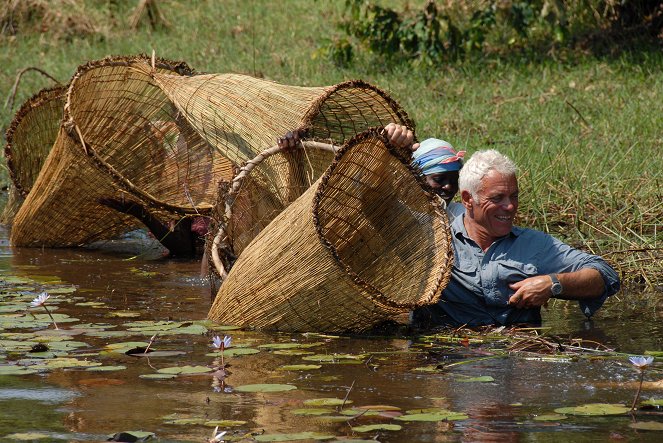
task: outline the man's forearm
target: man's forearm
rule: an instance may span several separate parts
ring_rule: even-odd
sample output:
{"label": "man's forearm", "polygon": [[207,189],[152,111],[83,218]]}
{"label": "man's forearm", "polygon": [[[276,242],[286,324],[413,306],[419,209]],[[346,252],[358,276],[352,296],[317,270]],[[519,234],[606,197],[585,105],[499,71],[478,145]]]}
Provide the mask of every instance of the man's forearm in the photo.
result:
{"label": "man's forearm", "polygon": [[555,298],[576,300],[585,299],[591,299],[601,296],[605,290],[605,284],[599,271],[592,268],[586,268],[573,272],[556,274],[563,288],[563,293]]}

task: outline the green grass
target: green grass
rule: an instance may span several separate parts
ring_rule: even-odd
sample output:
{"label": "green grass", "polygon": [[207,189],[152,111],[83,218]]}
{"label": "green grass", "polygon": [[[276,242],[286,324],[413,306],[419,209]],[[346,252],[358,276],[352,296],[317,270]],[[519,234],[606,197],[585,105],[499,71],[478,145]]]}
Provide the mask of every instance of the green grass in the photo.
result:
{"label": "green grass", "polygon": [[[0,35],[0,93],[7,98],[18,70],[30,66],[38,67],[66,83],[79,64],[106,56],[156,52],[160,57],[184,60],[200,72],[241,72],[295,85],[328,85],[357,77],[377,85],[397,99],[415,121],[419,138],[440,137],[469,152],[492,147],[512,156],[520,166],[522,195],[520,224],[546,230],[574,244],[606,255],[619,265],[626,278],[658,285],[662,283],[663,179],[663,134],[661,120],[663,113],[663,54],[646,52],[609,59],[597,59],[577,53],[572,62],[505,62],[494,58],[439,67],[388,66],[368,54],[358,52],[356,62],[346,69],[337,68],[318,51],[340,32],[336,26],[344,1],[285,0],[276,2],[253,0],[228,0],[160,1],[161,9],[172,26],[157,31],[144,24],[136,31],[130,30],[127,23],[135,2],[87,0],[87,17],[98,25],[99,32],[83,38],[68,35],[55,27],[50,33],[20,32],[14,36]],[[0,122],[5,129],[19,105],[27,98],[52,82],[34,72],[26,73],[18,90],[14,110],[0,109]],[[6,172],[0,179],[5,185],[8,180]]]}

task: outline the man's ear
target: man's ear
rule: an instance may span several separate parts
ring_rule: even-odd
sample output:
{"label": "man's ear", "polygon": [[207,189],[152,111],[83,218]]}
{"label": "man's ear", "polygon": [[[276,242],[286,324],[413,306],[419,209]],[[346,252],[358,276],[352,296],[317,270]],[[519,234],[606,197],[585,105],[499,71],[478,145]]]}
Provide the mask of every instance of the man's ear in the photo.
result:
{"label": "man's ear", "polygon": [[461,191],[461,201],[464,206],[468,211],[472,209],[472,204],[474,201],[472,196],[470,192],[466,190],[462,190],[464,191]]}

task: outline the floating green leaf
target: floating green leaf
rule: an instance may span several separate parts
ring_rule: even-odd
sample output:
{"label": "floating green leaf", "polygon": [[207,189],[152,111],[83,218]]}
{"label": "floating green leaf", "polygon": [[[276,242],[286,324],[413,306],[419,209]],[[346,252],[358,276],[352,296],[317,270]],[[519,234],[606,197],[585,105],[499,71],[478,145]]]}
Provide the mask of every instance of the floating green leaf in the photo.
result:
{"label": "floating green leaf", "polygon": [[641,402],[642,407],[643,406],[646,406],[663,407],[663,399],[653,399],[653,398]]}
{"label": "floating green leaf", "polygon": [[322,365],[312,365],[301,364],[297,365],[284,365],[276,368],[277,370],[286,371],[300,371],[313,370],[320,369]]}
{"label": "floating green leaf", "polygon": [[289,343],[271,343],[259,345],[258,348],[277,349],[283,350],[284,349],[302,349],[314,347],[319,346],[324,344],[323,342],[307,343],[300,343],[293,342]]}
{"label": "floating green leaf", "polygon": [[104,349],[110,352],[123,354],[129,350],[138,347],[144,347],[148,346],[148,342],[140,342],[132,341],[130,342],[126,342],[114,343],[106,345]]}
{"label": "floating green leaf", "polygon": [[218,419],[220,420],[208,420],[203,423],[204,426],[215,427],[217,426],[223,428],[227,427],[240,426],[244,425],[248,422],[241,420],[224,420]]}
{"label": "floating green leaf", "polygon": [[154,373],[152,374],[143,374],[139,375],[139,378],[146,379],[162,380],[176,378],[178,374],[176,374]]}
{"label": "floating green leaf", "polygon": [[353,404],[352,400],[345,400],[337,398],[319,398],[315,399],[304,400],[304,404],[308,406],[339,406],[344,404]]}
{"label": "floating green leaf", "polygon": [[445,372],[443,367],[439,365],[435,364],[436,365],[428,365],[426,366],[413,368],[412,371],[416,372],[433,373],[438,373]]}
{"label": "floating green leaf", "polygon": [[560,414],[581,415],[617,415],[626,413],[630,411],[630,408],[620,404],[613,404],[594,403],[573,407],[565,407],[556,409],[553,411]]}
{"label": "floating green leaf", "polygon": [[214,371],[213,369],[205,366],[194,366],[186,365],[182,366],[162,368],[157,371],[158,373],[167,374],[189,375],[200,374]]}
{"label": "floating green leaf", "polygon": [[647,421],[638,422],[630,423],[628,427],[639,430],[656,431],[663,431],[663,422]]}
{"label": "floating green leaf", "polygon": [[350,360],[348,361],[358,362],[361,364],[364,359],[369,356],[365,354],[352,355],[354,354],[315,354],[303,357],[302,356],[302,360],[309,361],[315,361],[323,363],[336,363],[345,361]]}
{"label": "floating green leaf", "polygon": [[300,409],[296,409],[289,411],[295,415],[302,415],[306,416],[308,415],[313,416],[317,416],[331,414],[335,412],[334,410],[326,408],[302,408]]}
{"label": "floating green leaf", "polygon": [[235,387],[234,390],[240,392],[279,392],[283,391],[296,390],[297,388],[296,386],[288,384],[249,384]]}
{"label": "floating green leaf", "polygon": [[205,423],[206,419],[201,417],[197,417],[193,418],[185,418],[169,419],[164,421],[165,424],[178,425],[201,425]]}
{"label": "floating green leaf", "polygon": [[24,375],[35,374],[40,371],[37,369],[28,367],[12,365],[0,365],[0,376],[5,375]]}
{"label": "floating green leaf", "polygon": [[3,437],[6,439],[24,441],[30,441],[44,439],[49,439],[52,437],[47,434],[33,432],[31,433],[18,433],[10,434]]}
{"label": "floating green leaf", "polygon": [[273,351],[273,354],[280,355],[300,356],[301,355],[311,355],[315,354],[314,352],[301,350],[297,349],[285,349],[281,350],[277,350]]}
{"label": "floating green leaf", "polygon": [[141,316],[142,315],[138,312],[130,311],[111,311],[106,314],[106,316],[110,317],[127,318],[137,318]]}
{"label": "floating green leaf", "polygon": [[381,430],[394,431],[398,431],[402,429],[401,425],[395,424],[374,424],[370,425],[367,425],[352,427],[352,430],[356,432],[371,432]]}
{"label": "floating green leaf", "polygon": [[449,411],[444,412],[431,413],[411,414],[407,414],[402,416],[396,417],[396,420],[405,421],[417,421],[432,422],[445,420],[448,421],[464,420],[469,418],[466,414],[455,412]]}
{"label": "floating green leaf", "polygon": [[657,351],[648,350],[643,353],[646,355],[648,355],[656,357],[663,357],[663,351],[655,350]]}
{"label": "floating green leaf", "polygon": [[477,376],[479,377],[475,377],[461,378],[456,380],[456,381],[461,382],[478,382],[482,383],[489,382],[493,382],[495,381],[493,377],[491,376]]}
{"label": "floating green leaf", "polygon": [[[260,350],[251,348],[230,347],[232,348],[225,349],[223,353],[224,357],[233,357],[245,355],[252,355],[261,352]],[[220,357],[220,351],[215,351],[206,354],[206,356],[211,357]]]}
{"label": "floating green leaf", "polygon": [[333,435],[316,432],[299,432],[301,433],[279,434],[266,434],[255,436],[254,439],[261,442],[278,442],[283,441],[304,440],[308,439],[319,440],[328,440],[336,437]]}
{"label": "floating green leaf", "polygon": [[562,414],[554,414],[550,413],[552,414],[546,414],[538,415],[533,418],[533,420],[538,421],[555,421],[564,420],[568,418],[566,415]]}
{"label": "floating green leaf", "polygon": [[105,366],[91,367],[86,369],[86,371],[101,372],[107,372],[125,370],[127,366],[119,365],[114,365],[116,366],[108,365],[110,366]]}

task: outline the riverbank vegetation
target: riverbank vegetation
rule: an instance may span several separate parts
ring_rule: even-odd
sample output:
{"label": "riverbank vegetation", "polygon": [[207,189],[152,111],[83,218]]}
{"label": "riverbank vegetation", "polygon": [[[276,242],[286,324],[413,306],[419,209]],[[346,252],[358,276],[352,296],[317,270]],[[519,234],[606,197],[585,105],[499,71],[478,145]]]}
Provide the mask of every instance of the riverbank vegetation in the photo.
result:
{"label": "riverbank vegetation", "polygon": [[[579,247],[605,256],[617,266],[626,282],[660,290],[663,285],[663,133],[661,123],[663,97],[661,12],[659,2],[598,0],[550,1],[380,1],[348,1],[170,0],[4,0],[0,14],[0,92],[7,103],[0,111],[0,123],[5,130],[19,105],[41,88],[55,85],[53,80],[33,70],[25,72],[13,94],[17,73],[28,67],[36,67],[65,84],[78,65],[106,56],[156,52],[159,57],[183,60],[199,72],[241,72],[295,85],[327,85],[358,77],[382,88],[398,101],[416,122],[418,138],[441,137],[470,154],[478,149],[495,148],[514,158],[521,168],[521,224],[545,230]],[[5,169],[0,178],[4,187],[9,182]]]}

